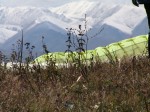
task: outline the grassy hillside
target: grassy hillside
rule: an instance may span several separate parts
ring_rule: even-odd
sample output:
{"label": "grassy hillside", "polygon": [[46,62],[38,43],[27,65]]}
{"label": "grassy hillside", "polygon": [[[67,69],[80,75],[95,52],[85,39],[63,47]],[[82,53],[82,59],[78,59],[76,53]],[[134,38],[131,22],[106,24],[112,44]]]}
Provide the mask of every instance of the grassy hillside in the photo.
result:
{"label": "grassy hillside", "polygon": [[51,62],[44,68],[38,65],[34,65],[33,67],[26,66],[22,67],[15,66],[11,69],[7,69],[0,65],[0,111],[3,112],[141,112],[150,112],[150,60],[145,57],[132,57],[130,58],[125,58],[121,60],[111,63],[102,62],[98,61],[90,63],[90,66],[81,65],[77,67],[71,64],[70,67],[64,67],[60,68],[56,67],[54,63]]}

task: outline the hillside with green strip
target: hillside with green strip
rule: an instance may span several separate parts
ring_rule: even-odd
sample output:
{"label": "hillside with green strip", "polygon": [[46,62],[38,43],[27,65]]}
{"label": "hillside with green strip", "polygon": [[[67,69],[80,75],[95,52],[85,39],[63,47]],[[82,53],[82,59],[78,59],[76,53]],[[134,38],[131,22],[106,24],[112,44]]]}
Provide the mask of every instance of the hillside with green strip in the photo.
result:
{"label": "hillside with green strip", "polygon": [[[89,50],[85,52],[82,52],[81,56],[81,60],[90,60],[90,59],[94,60],[98,59],[102,61],[106,61],[111,60],[117,58],[121,58],[125,56],[126,57],[143,55],[147,54],[147,46],[148,36],[146,35],[143,35],[139,36],[127,39],[114,43],[111,44],[105,47],[97,47],[97,48],[93,50]],[[48,60],[52,60],[52,59],[56,61],[56,63],[64,63],[68,61],[73,61],[77,59],[78,57],[78,53],[75,52],[71,53],[60,52],[56,52],[54,53],[50,53],[42,55],[35,59],[35,62],[42,63],[46,62]]]}

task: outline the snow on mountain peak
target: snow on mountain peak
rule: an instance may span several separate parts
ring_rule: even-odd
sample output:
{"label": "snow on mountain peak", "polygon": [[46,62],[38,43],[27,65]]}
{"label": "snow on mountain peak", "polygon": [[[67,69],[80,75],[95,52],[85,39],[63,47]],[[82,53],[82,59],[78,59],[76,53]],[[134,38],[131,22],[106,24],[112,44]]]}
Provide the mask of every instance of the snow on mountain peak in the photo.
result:
{"label": "snow on mountain peak", "polygon": [[[140,34],[144,34],[147,32],[146,27],[139,28],[143,22],[146,24],[146,15],[143,7],[137,8],[131,5],[127,5],[132,1],[128,0],[125,1],[121,0],[107,0],[75,0],[77,1],[70,0],[66,4],[66,0],[59,6],[53,8],[48,6],[44,7],[44,3],[50,3],[49,0],[38,1],[38,6],[41,2],[42,7],[38,7],[35,5],[32,6],[30,5],[35,2],[35,0],[31,0],[31,3],[25,2],[31,6],[25,5],[25,6],[12,7],[0,6],[0,43],[5,43],[0,46],[0,50],[4,45],[8,49],[9,49],[6,45],[10,44],[15,43],[16,39],[20,39],[20,28],[24,30],[26,40],[30,41],[30,42],[34,41],[35,46],[39,46],[40,37],[43,35],[48,39],[48,49],[54,49],[51,51],[62,51],[66,49],[62,43],[65,44],[65,40],[61,41],[67,37],[65,29],[70,27],[77,28],[79,24],[85,23],[83,22],[85,14],[87,15],[87,27],[92,28],[91,32],[88,32],[91,36],[99,31],[101,27],[105,27],[101,34],[93,38],[89,42],[89,50],[99,46],[104,46],[110,43],[134,36]],[[143,29],[139,32],[134,30],[135,29]],[[57,41],[57,49],[54,48],[56,44]],[[56,2],[53,0],[51,0],[51,3]],[[23,2],[19,1],[18,4]],[[9,1],[6,0],[5,3]],[[39,48],[35,49],[38,50]],[[14,0],[17,1],[19,0]]]}

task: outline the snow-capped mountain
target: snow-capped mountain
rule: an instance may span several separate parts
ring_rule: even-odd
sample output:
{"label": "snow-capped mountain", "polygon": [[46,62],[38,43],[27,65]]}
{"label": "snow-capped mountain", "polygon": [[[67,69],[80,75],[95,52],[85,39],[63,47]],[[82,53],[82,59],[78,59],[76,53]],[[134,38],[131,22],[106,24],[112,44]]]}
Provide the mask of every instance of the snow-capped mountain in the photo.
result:
{"label": "snow-capped mountain", "polygon": [[[146,15],[143,7],[142,6],[138,8],[130,4],[128,0],[121,2],[123,0],[118,0],[118,4],[116,4],[116,0],[114,0],[110,3],[106,0],[98,0],[100,1],[94,0],[80,0],[75,1],[71,0],[68,3],[64,2],[54,7],[54,4],[49,7],[45,5],[50,1],[46,0],[45,4],[39,1],[38,5],[34,5],[37,7],[26,6],[16,7],[21,2],[16,2],[16,4],[11,6],[10,5],[6,6],[6,2],[3,1],[0,7],[0,50],[7,52],[11,50],[13,44],[15,44],[18,39],[21,39],[21,28],[24,32],[24,41],[30,43],[35,46],[35,51],[39,56],[42,52],[42,44],[41,39],[43,35],[45,38],[45,42],[49,50],[53,52],[58,51],[65,51],[67,47],[65,46],[65,42],[67,39],[67,33],[66,28],[78,28],[78,24],[84,25],[84,21],[85,13],[87,16],[87,29],[91,29],[87,32],[90,38],[89,37],[88,49],[93,49],[99,46],[104,46],[117,41],[139,35],[143,34],[147,34],[148,30]],[[99,32],[103,28],[102,32],[94,37],[94,35]],[[33,5],[35,2],[29,2]],[[43,7],[39,7],[40,3]],[[30,4],[27,1],[26,4]],[[33,1],[35,0],[30,0]]]}

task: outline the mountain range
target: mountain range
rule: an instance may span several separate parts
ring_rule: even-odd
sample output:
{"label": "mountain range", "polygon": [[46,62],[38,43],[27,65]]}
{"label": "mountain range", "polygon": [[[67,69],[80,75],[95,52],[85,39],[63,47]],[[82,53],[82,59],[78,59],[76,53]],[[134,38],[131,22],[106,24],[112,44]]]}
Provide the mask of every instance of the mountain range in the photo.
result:
{"label": "mountain range", "polygon": [[123,3],[117,4],[113,2],[109,4],[107,0],[107,2],[102,2],[102,0],[96,1],[85,0],[77,1],[70,0],[68,3],[64,2],[60,4],[54,4],[49,7],[45,5],[43,7],[39,7],[40,2],[35,6],[6,6],[4,2],[0,7],[0,50],[6,53],[10,53],[12,49],[12,45],[16,44],[15,49],[17,49],[17,41],[21,38],[22,34],[21,30],[23,30],[24,42],[28,42],[35,46],[34,52],[39,56],[43,53],[42,44],[42,37],[44,37],[44,42],[47,46],[47,49],[52,52],[56,52],[65,51],[67,48],[65,43],[67,39],[67,32],[66,28],[78,29],[78,26],[81,25],[84,27],[85,19],[85,13],[87,22],[86,24],[87,28],[87,34],[89,37],[88,45],[88,49],[93,49],[100,46],[105,46],[111,43],[119,41],[124,39],[133,37],[138,35],[147,34],[148,28],[146,14],[143,7],[136,7],[132,5],[127,3]]}

